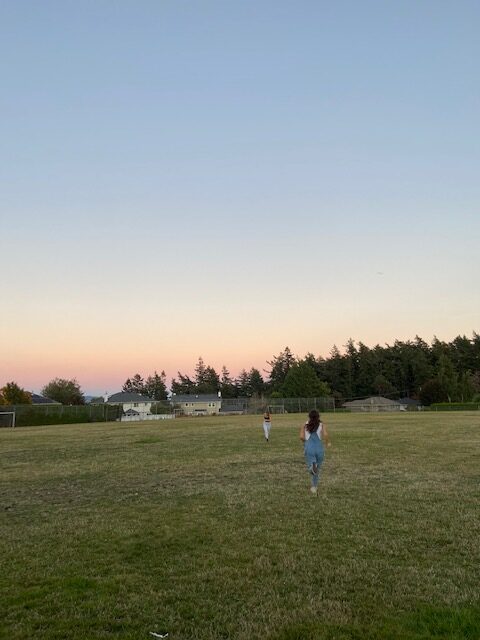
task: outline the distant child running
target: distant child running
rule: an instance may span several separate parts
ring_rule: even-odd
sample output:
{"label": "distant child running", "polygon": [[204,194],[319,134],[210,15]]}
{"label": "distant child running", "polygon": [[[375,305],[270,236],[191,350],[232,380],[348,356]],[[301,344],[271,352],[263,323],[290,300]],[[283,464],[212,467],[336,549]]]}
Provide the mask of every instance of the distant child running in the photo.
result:
{"label": "distant child running", "polygon": [[323,442],[327,447],[331,445],[325,425],[321,422],[319,412],[313,409],[309,414],[309,419],[300,429],[300,438],[304,443],[304,450],[306,462],[308,470],[311,475],[311,486],[310,490],[313,495],[317,496],[320,468],[324,458],[324,449]]}
{"label": "distant child running", "polygon": [[263,419],[263,426],[264,434],[266,442],[270,441],[269,440],[269,436],[271,427],[271,417],[270,413],[267,408],[264,414]]}

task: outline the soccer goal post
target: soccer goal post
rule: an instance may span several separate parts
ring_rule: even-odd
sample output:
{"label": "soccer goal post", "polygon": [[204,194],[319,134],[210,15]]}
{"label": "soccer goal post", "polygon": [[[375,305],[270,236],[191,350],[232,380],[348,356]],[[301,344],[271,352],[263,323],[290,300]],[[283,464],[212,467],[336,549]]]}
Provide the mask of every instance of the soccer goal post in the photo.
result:
{"label": "soccer goal post", "polygon": [[14,411],[12,412],[0,412],[0,427],[15,427],[15,413]]}

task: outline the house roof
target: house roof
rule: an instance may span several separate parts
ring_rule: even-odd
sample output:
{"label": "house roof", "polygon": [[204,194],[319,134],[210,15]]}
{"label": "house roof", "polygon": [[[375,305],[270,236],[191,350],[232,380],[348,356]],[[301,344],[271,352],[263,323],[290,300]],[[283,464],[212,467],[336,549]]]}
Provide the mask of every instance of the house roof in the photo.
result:
{"label": "house roof", "polygon": [[128,392],[121,392],[111,395],[108,399],[107,403],[118,403],[141,402],[145,403],[148,402],[155,402],[151,398],[144,396],[140,394]]}
{"label": "house roof", "polygon": [[171,396],[171,401],[174,403],[180,403],[187,402],[200,403],[217,401],[221,401],[221,398],[216,394],[179,394]]}
{"label": "house roof", "polygon": [[398,403],[405,405],[413,405],[417,406],[421,404],[420,403],[419,401],[412,398],[406,397],[399,399]]}
{"label": "house roof", "polygon": [[58,405],[62,404],[58,402],[47,397],[42,396],[42,395],[31,392],[31,394],[30,392],[32,404],[40,405],[41,404],[48,404]]}
{"label": "house roof", "polygon": [[396,405],[400,404],[398,400],[393,400],[389,399],[379,396],[373,396],[367,398],[355,400],[353,401],[345,402],[343,406],[347,407],[358,406],[377,406],[381,405],[383,406],[392,405]]}

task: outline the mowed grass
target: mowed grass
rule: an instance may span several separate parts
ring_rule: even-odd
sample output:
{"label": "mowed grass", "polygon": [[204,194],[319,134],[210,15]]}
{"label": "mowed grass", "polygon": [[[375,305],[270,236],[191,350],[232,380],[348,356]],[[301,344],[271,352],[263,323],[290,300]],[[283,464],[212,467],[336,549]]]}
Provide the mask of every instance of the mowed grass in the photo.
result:
{"label": "mowed grass", "polygon": [[260,417],[178,419],[164,422],[54,426],[1,430],[0,539],[0,638],[17,639],[149,639],[149,632],[169,633],[168,640],[259,639],[263,640],[480,638],[479,580],[480,576],[479,486],[480,414],[471,413],[404,413],[392,415],[326,415],[332,442],[323,467],[319,498],[311,497],[298,430],[304,415],[274,416],[270,444],[264,443]]}

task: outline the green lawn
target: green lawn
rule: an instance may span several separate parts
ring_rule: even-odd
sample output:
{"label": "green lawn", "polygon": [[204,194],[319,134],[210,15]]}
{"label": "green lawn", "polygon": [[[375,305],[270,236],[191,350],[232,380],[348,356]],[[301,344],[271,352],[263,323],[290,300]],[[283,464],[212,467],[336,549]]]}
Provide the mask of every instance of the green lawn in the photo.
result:
{"label": "green lawn", "polygon": [[264,443],[260,418],[249,417],[180,419],[156,423],[115,423],[0,429],[1,471],[0,494],[0,639],[149,639],[149,632],[169,633],[168,640],[224,639],[277,640],[480,638],[480,533],[479,529],[480,413],[406,413],[372,416],[341,414],[326,416],[333,445],[323,466],[319,498],[311,497],[297,429],[304,416],[274,416],[270,444]]}

